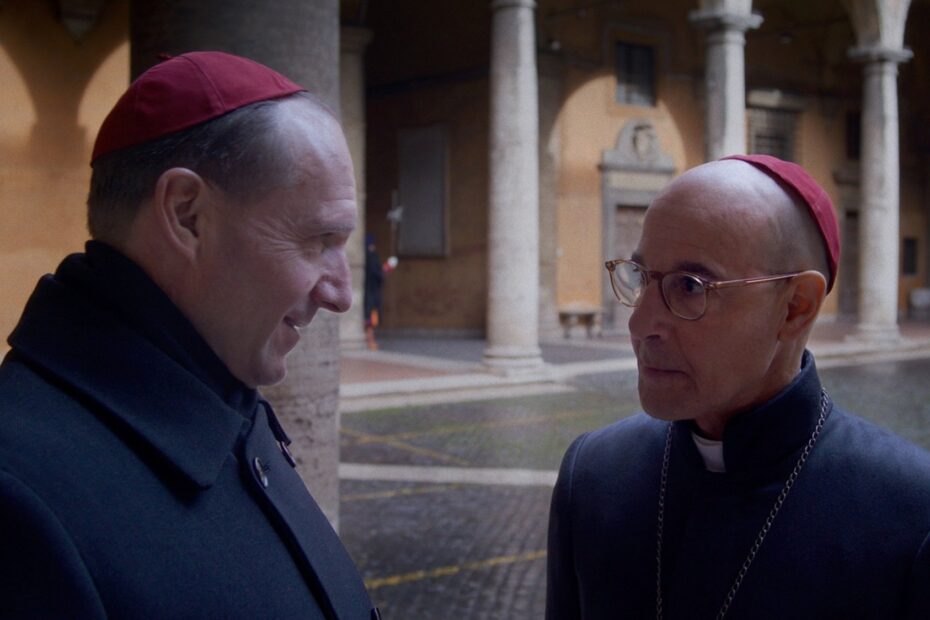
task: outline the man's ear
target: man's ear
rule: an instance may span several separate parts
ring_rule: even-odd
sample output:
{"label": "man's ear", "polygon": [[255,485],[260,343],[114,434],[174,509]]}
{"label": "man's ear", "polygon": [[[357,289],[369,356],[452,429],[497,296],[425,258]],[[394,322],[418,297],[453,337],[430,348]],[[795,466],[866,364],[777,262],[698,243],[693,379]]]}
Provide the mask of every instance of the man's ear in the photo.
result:
{"label": "man's ear", "polygon": [[191,170],[184,168],[171,168],[162,173],[156,182],[153,207],[159,227],[169,244],[189,259],[194,258],[200,243],[202,230],[204,223],[204,211],[208,199],[209,189],[203,178]]}
{"label": "man's ear", "polygon": [[817,271],[809,270],[801,273],[790,280],[788,288],[787,311],[779,336],[783,340],[790,340],[807,331],[812,325],[818,314],[825,296],[826,288],[826,281],[823,275]]}

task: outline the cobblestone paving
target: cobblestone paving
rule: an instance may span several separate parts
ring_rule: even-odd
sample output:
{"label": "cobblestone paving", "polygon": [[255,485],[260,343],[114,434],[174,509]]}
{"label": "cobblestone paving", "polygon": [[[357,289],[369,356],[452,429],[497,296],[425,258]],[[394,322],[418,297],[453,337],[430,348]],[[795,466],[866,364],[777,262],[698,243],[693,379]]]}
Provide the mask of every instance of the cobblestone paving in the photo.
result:
{"label": "cobblestone paving", "polygon": [[[545,591],[545,544],[550,488],[543,486],[518,486],[346,480],[342,481],[342,539],[359,566],[374,598],[388,620],[439,620],[449,618],[518,620],[543,617]],[[352,413],[343,416],[342,462],[390,465],[517,468],[555,471],[569,442],[580,433],[634,413],[638,408],[634,373],[584,376],[573,381],[578,391],[552,395]],[[930,450],[930,359],[825,368],[820,372],[826,388],[839,405],[891,429]]]}
{"label": "cobblestone paving", "polygon": [[348,414],[342,417],[341,461],[348,462],[411,465],[427,465],[553,469],[558,467],[562,454],[572,439],[584,431],[602,426],[636,411],[637,405],[634,385],[633,402],[628,398],[620,401],[593,391],[476,402]]}
{"label": "cobblestone paving", "polygon": [[[382,351],[430,356],[440,359],[450,359],[477,363],[482,361],[486,344],[483,339],[461,339],[457,340],[443,339],[419,339],[385,338],[378,341]],[[566,340],[562,343],[552,342],[540,344],[543,359],[548,363],[558,365],[572,362],[624,358],[633,356],[631,348],[619,348],[609,345],[619,339],[605,339],[581,340]],[[621,341],[626,342],[627,337],[623,337]]]}
{"label": "cobblestone paving", "polygon": [[837,404],[844,409],[885,427],[930,451],[930,361],[926,359],[823,369],[820,373],[825,388]]}
{"label": "cobblestone paving", "polygon": [[546,530],[550,489],[543,487],[488,487],[473,485],[421,485],[397,483],[345,481],[342,486],[342,538],[361,569],[375,603],[379,605],[386,619],[481,618],[491,619],[542,618],[544,606]]}

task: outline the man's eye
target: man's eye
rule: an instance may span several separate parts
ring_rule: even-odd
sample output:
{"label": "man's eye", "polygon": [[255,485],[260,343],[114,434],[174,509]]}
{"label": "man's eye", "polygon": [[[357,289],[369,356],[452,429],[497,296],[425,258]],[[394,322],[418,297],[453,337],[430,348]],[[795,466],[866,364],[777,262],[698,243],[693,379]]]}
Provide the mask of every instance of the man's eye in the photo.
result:
{"label": "man's eye", "polygon": [[688,295],[702,295],[704,292],[704,286],[702,282],[693,276],[687,275],[679,275],[676,279],[676,288],[682,293]]}
{"label": "man's eye", "polygon": [[328,250],[339,250],[345,247],[348,241],[348,235],[341,233],[325,233],[320,235],[319,242],[322,247]]}

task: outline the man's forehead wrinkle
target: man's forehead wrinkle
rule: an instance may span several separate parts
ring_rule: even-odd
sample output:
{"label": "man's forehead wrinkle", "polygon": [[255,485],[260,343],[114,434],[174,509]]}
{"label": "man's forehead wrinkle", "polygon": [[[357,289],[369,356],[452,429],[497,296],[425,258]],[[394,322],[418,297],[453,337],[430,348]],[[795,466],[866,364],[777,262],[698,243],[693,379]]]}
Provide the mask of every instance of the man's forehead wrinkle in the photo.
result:
{"label": "man's forehead wrinkle", "polygon": [[347,205],[343,201],[321,204],[318,209],[307,210],[306,217],[302,219],[302,225],[313,230],[337,233],[344,232],[351,232],[356,227],[357,219],[355,205]]}

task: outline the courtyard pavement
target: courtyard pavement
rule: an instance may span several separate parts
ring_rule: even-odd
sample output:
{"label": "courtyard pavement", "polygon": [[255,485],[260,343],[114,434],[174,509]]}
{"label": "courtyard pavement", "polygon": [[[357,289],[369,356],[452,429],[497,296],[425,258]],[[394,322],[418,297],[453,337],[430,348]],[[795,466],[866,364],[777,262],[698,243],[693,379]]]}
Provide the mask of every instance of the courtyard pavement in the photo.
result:
{"label": "courtyard pavement", "polygon": [[[484,341],[440,339],[382,339],[380,351],[345,352],[342,357],[341,536],[360,569],[373,598],[387,620],[426,620],[451,618],[517,620],[544,617],[546,530],[551,490],[563,452],[577,435],[638,412],[635,361],[625,338],[555,340],[541,346],[547,367],[543,372],[508,376],[488,373],[480,367]],[[847,341],[850,327],[843,324],[818,325],[811,343],[825,386],[836,402],[930,450],[930,323],[903,324],[901,343],[878,347]]]}

